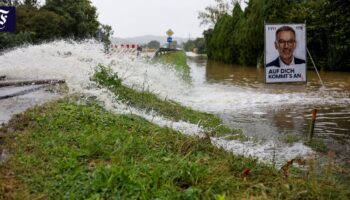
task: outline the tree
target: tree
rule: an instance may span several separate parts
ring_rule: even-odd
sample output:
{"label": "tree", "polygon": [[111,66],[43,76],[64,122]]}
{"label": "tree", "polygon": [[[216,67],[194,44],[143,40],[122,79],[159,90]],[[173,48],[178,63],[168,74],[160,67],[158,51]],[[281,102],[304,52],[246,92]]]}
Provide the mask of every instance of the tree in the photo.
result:
{"label": "tree", "polygon": [[[238,64],[255,65],[263,61],[264,43],[264,21],[269,22],[268,18],[275,10],[275,8],[267,6],[271,5],[267,2],[275,3],[278,5],[277,1],[283,1],[281,0],[250,0],[244,14],[245,16],[239,25],[238,29],[241,30],[238,36],[238,46],[240,50],[239,55],[239,59]],[[285,12],[282,10],[278,12],[276,12],[277,14]]]}
{"label": "tree", "polygon": [[187,42],[183,43],[183,49],[186,51],[192,51],[195,47],[196,49],[195,41],[193,40],[188,40]]}
{"label": "tree", "polygon": [[23,4],[24,2],[24,5],[31,6],[38,6],[38,1],[36,0],[24,0]]}
{"label": "tree", "polygon": [[0,7],[1,5],[10,6],[14,6],[19,5],[19,0],[0,0]]}
{"label": "tree", "polygon": [[65,29],[65,21],[63,17],[49,11],[40,9],[36,7],[24,5],[18,5],[16,8],[17,21],[16,34],[11,33],[11,34],[4,33],[0,34],[0,45],[1,49],[9,48],[20,45],[24,43],[35,43],[40,42],[44,40],[48,40],[58,38],[64,33]]}
{"label": "tree", "polygon": [[63,16],[66,20],[68,25],[67,30],[65,36],[68,37],[74,37],[78,39],[82,39],[88,37],[94,36],[97,31],[99,26],[99,22],[97,21],[97,17],[96,8],[91,5],[91,0],[78,0],[80,1],[72,0],[47,0],[45,5],[43,8],[47,10],[52,11],[59,15]]}
{"label": "tree", "polygon": [[342,1],[344,0],[327,0],[326,2],[324,11],[325,15],[325,21],[327,25],[327,36],[329,45],[327,51],[327,69],[339,70],[343,70],[350,71],[350,57],[349,59],[350,51],[350,15],[349,0]]}
{"label": "tree", "polygon": [[213,35],[213,29],[207,29],[209,30],[205,30],[203,33],[204,39],[205,39],[206,53],[209,59],[211,59],[213,57],[212,52],[213,54],[213,50],[211,46],[210,46]]}
{"label": "tree", "polygon": [[203,38],[197,38],[194,40],[189,40],[183,44],[183,47],[185,51],[194,51],[192,50],[196,49],[196,52],[202,54],[206,52],[206,48],[205,39]]}
{"label": "tree", "polygon": [[9,48],[24,44],[24,43],[29,42],[30,42],[33,37],[33,33],[27,32],[21,32],[16,34],[10,33],[1,33],[0,36],[0,51]]}
{"label": "tree", "polygon": [[211,27],[213,27],[223,15],[228,14],[230,6],[230,4],[225,0],[215,0],[216,4],[216,5],[212,6],[214,5],[207,6],[205,9],[205,11],[200,11],[197,18],[201,21],[200,24],[201,25],[208,25]]}
{"label": "tree", "polygon": [[232,21],[231,26],[233,29],[229,36],[228,37],[228,44],[230,47],[230,51],[232,58],[231,57],[231,62],[234,62],[239,63],[239,36],[241,33],[239,29],[239,22],[243,19],[244,15],[244,14],[239,3],[235,3],[234,6],[232,13]]}
{"label": "tree", "polygon": [[101,41],[103,42],[104,46],[104,51],[105,53],[109,53],[110,49],[111,42],[110,39],[111,35],[113,35],[113,31],[111,26],[107,25],[101,25],[100,32],[101,30]]}
{"label": "tree", "polygon": [[43,40],[55,39],[56,38],[61,38],[65,31],[67,25],[64,17],[60,16],[53,12],[44,9],[40,9],[30,6],[22,5],[17,7],[17,32],[26,32],[31,33],[31,40],[28,42],[39,42]]}
{"label": "tree", "polygon": [[160,42],[155,40],[150,41],[147,45],[147,47],[156,49],[160,47]]}
{"label": "tree", "polygon": [[237,63],[239,58],[238,37],[241,33],[240,31],[236,31],[238,22],[240,21],[243,16],[243,12],[239,4],[236,3],[233,10],[231,15],[226,14],[221,17],[211,32],[206,32],[205,35],[207,50],[208,58],[227,63]]}

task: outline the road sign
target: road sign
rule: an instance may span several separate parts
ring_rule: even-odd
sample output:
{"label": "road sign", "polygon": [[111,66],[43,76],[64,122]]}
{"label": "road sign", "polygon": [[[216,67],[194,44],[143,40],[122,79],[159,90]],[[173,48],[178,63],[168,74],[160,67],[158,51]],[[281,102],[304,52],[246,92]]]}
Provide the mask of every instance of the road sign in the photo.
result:
{"label": "road sign", "polygon": [[170,38],[174,33],[170,28],[166,33]]}
{"label": "road sign", "polygon": [[168,37],[167,40],[168,43],[172,43],[172,37]]}

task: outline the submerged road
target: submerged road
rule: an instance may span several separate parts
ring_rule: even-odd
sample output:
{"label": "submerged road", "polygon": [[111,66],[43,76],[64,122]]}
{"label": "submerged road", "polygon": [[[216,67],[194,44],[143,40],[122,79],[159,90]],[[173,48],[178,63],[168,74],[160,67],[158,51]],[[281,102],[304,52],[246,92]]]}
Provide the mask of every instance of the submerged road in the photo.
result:
{"label": "submerged road", "polygon": [[50,84],[40,84],[38,85],[32,85],[12,86],[0,87],[0,126],[9,121],[13,115],[23,112],[29,108],[36,105],[40,105],[46,102],[55,98],[60,97],[60,94],[50,91]]}

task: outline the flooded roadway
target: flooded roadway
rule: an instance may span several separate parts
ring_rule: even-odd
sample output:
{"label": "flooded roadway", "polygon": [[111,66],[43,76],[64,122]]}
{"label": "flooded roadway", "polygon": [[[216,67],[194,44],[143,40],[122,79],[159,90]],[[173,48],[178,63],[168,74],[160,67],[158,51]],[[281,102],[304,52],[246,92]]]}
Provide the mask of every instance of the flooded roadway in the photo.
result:
{"label": "flooded roadway", "polygon": [[59,94],[50,90],[50,85],[46,84],[41,85],[17,86],[0,87],[0,127],[5,123],[9,121],[13,115],[20,113],[36,105],[40,105],[48,101],[56,98],[60,96]]}

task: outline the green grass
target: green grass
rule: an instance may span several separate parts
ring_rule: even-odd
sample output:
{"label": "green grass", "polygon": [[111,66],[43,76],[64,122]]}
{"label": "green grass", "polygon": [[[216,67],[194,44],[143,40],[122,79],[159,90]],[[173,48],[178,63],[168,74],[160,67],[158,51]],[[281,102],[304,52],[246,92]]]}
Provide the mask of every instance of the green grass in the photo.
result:
{"label": "green grass", "polygon": [[[311,173],[299,174],[291,174],[286,178],[270,166],[258,164],[256,160],[235,156],[211,145],[208,137],[203,139],[185,136],[170,129],[159,127],[138,117],[127,115],[116,115],[106,111],[92,102],[87,105],[78,105],[74,101],[66,99],[33,108],[15,117],[4,127],[0,131],[7,137],[2,138],[3,143],[1,147],[8,149],[12,155],[5,165],[0,167],[0,199],[220,199],[350,199],[348,186],[344,186],[328,179],[318,178]],[[250,173],[242,173],[248,169]]]}
{"label": "green grass", "polygon": [[154,111],[160,115],[172,120],[177,121],[181,120],[195,124],[198,124],[202,127],[204,127],[209,135],[214,136],[232,135],[236,139],[247,139],[240,130],[232,129],[222,124],[222,120],[218,117],[212,114],[196,111],[188,107],[183,106],[176,102],[169,100],[162,100],[156,95],[150,92],[146,91],[138,91],[124,86],[118,76],[118,74],[113,72],[110,68],[99,65],[96,69],[95,73],[92,78],[93,82],[94,81],[102,87],[108,88],[115,93],[116,97],[119,100],[131,106],[148,111]]}
{"label": "green grass", "polygon": [[322,139],[318,138],[313,138],[311,141],[305,142],[305,144],[314,150],[318,152],[322,152],[325,153],[329,151],[329,150],[327,146]]}
{"label": "green grass", "polygon": [[179,72],[184,80],[188,82],[191,80],[190,69],[190,68],[187,63],[187,59],[186,55],[184,51],[173,51],[175,52],[170,52],[166,54],[155,57],[154,60],[156,62],[160,62],[166,64],[171,64],[177,72]]}

